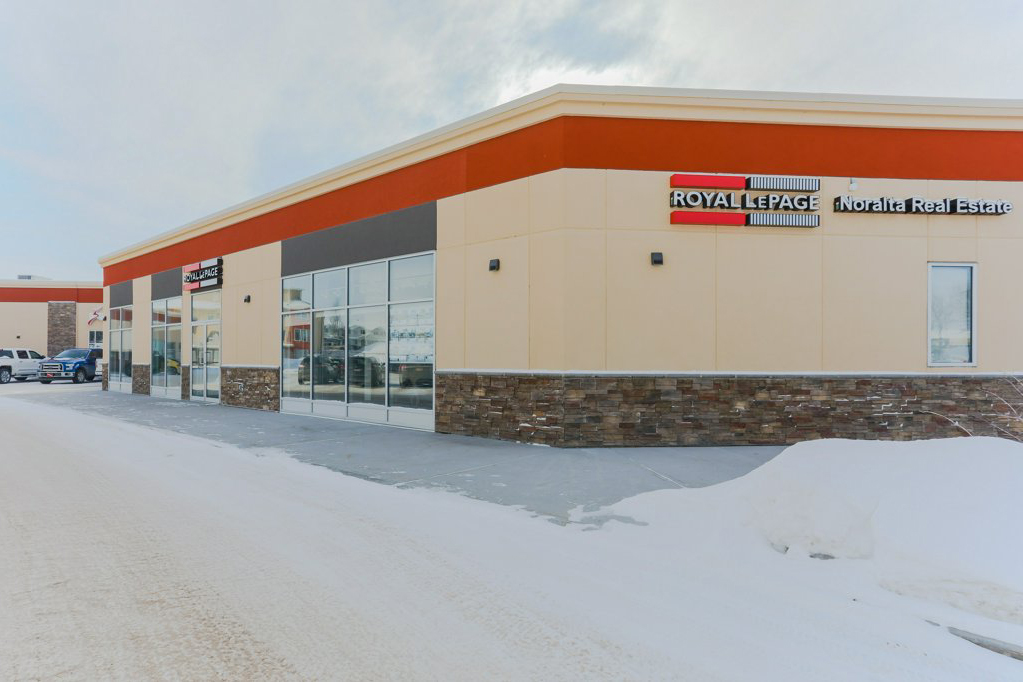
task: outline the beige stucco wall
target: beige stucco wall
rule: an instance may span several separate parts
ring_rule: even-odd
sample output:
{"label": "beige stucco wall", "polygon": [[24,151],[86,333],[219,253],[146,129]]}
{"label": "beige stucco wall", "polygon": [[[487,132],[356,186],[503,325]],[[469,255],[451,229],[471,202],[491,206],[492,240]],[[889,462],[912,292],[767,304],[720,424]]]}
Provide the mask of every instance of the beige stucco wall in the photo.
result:
{"label": "beige stucco wall", "polygon": [[31,349],[45,355],[47,350],[47,319],[48,305],[44,302],[0,302],[0,347],[18,347]]}
{"label": "beige stucco wall", "polygon": [[[850,178],[822,178],[820,228],[670,226],[668,200],[669,172],[563,169],[438,201],[437,368],[647,371],[894,371],[1023,371],[1023,317],[1014,313],[1015,293],[1023,283],[1023,183],[904,180],[857,178],[857,190],[849,191]],[[973,368],[927,368],[927,264],[930,260],[977,263],[977,366]],[[1005,216],[849,215],[832,212],[832,198],[843,193],[863,197],[989,198],[1013,201],[1015,212]],[[664,252],[664,266],[650,266],[651,251]],[[492,258],[502,261],[498,273],[487,271]]]}
{"label": "beige stucco wall", "polygon": [[[222,290],[223,330],[223,365],[278,366],[280,355],[280,310],[281,242],[270,244],[224,256],[224,285]],[[246,295],[250,296],[250,303],[243,302]]]}
{"label": "beige stucco wall", "polygon": [[[0,326],[0,347],[26,347],[45,354],[47,347],[47,330],[48,304],[44,302],[0,302],[0,318],[3,322]],[[94,310],[101,307],[101,303],[77,303],[76,308],[76,347],[86,347],[88,343],[88,332],[90,328],[87,324]],[[93,325],[95,329],[104,329],[103,325],[97,326]]]}

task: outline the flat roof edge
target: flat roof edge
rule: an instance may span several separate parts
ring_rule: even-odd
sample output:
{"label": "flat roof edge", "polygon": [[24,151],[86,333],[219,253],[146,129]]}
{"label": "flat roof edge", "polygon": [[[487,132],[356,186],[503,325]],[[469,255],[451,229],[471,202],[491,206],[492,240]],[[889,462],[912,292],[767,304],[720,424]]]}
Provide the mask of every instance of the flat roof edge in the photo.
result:
{"label": "flat roof edge", "polygon": [[[603,98],[624,98],[616,104],[649,105],[659,99],[672,101],[664,103],[679,106],[781,110],[808,111],[798,105],[838,105],[837,114],[879,113],[878,106],[891,115],[960,117],[964,119],[1019,118],[1019,129],[1023,131],[1023,100],[1000,99],[940,98],[931,97],[698,89],[640,86],[617,86],[558,84],[486,110],[308,177],[101,256],[97,261],[103,268],[135,256],[140,252],[179,242],[220,222],[231,220],[230,224],[283,207],[274,205],[294,197],[293,203],[334,190],[337,186],[323,187],[361,173],[369,173],[369,178],[395,169],[384,169],[374,174],[373,169],[415,152],[424,152],[447,143],[452,144],[429,154],[426,159],[453,151],[473,142],[458,145],[456,138],[492,124],[551,107],[549,118],[572,114],[557,111],[554,105],[573,101],[593,103]],[[529,119],[521,127],[539,122]],[[351,184],[368,178],[354,178]]]}

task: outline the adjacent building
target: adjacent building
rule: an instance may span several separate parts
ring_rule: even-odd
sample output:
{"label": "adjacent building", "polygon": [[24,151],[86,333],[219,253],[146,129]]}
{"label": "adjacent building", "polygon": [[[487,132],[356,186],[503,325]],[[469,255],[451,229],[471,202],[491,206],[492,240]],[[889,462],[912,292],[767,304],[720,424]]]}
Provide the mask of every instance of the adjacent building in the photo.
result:
{"label": "adjacent building", "polygon": [[1018,312],[1023,275],[1023,102],[841,96],[558,85],[101,258],[107,321],[108,390],[563,446],[785,443],[815,437],[908,438],[1014,431],[1015,374],[1023,368],[1023,317]]}
{"label": "adjacent building", "polygon": [[45,355],[52,355],[72,347],[102,347],[105,325],[103,321],[103,287],[100,282],[58,281],[33,278],[0,281],[0,348],[27,348]]}

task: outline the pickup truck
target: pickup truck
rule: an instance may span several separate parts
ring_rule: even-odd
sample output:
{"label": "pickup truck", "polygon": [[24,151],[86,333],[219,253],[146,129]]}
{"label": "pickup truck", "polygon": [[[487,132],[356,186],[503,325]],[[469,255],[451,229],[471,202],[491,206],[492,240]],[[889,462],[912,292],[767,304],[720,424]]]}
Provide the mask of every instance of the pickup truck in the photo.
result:
{"label": "pickup truck", "polygon": [[97,373],[97,360],[102,357],[102,349],[72,348],[63,351],[55,356],[44,359],[39,368],[39,383],[48,384],[55,379],[70,379],[75,383],[82,383],[95,380]]}
{"label": "pickup truck", "polygon": [[24,348],[0,348],[0,384],[6,384],[13,378],[19,382],[38,375],[40,363],[44,356],[33,350]]}

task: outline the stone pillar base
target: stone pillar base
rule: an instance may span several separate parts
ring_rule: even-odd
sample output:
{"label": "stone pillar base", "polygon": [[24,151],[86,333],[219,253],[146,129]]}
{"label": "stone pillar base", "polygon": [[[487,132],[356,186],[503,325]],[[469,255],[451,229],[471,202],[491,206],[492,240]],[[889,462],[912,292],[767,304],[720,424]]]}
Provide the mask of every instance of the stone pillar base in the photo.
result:
{"label": "stone pillar base", "polygon": [[149,365],[140,365],[132,364],[132,394],[139,394],[150,395],[151,374]]}
{"label": "stone pillar base", "polygon": [[280,411],[280,378],[279,369],[275,367],[222,367],[221,376],[221,404],[270,411]]}

